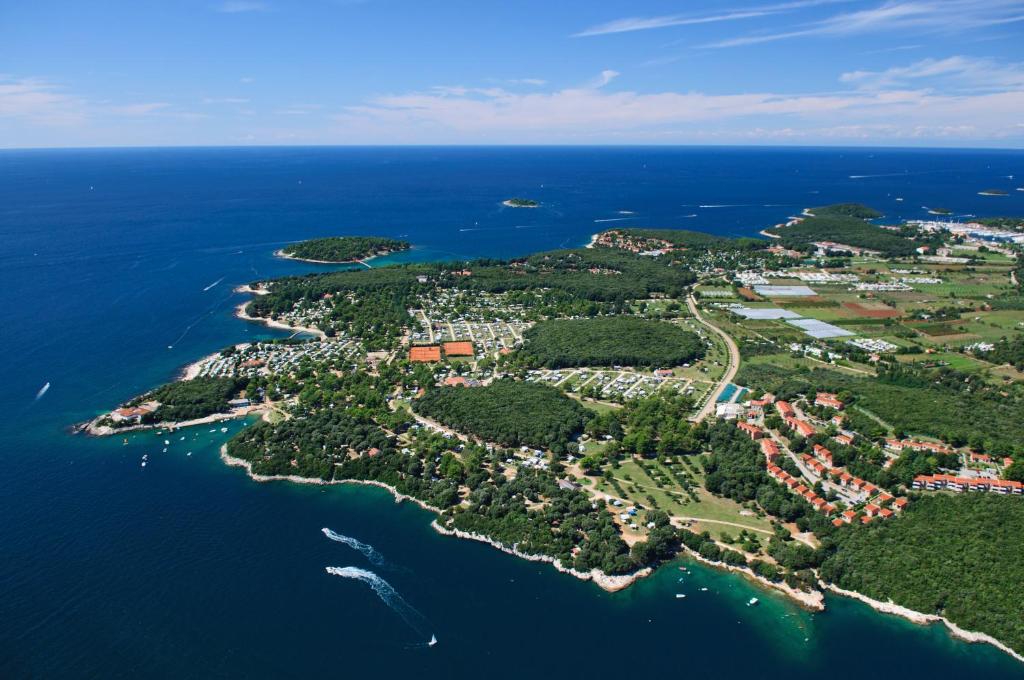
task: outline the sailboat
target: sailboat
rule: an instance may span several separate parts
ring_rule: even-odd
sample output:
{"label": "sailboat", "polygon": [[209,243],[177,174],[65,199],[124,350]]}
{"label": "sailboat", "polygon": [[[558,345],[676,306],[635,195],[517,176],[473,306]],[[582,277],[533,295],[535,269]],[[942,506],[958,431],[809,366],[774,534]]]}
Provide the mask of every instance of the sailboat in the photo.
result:
{"label": "sailboat", "polygon": [[428,646],[434,646],[437,644],[437,640],[436,635],[432,635],[431,639],[428,643]]}

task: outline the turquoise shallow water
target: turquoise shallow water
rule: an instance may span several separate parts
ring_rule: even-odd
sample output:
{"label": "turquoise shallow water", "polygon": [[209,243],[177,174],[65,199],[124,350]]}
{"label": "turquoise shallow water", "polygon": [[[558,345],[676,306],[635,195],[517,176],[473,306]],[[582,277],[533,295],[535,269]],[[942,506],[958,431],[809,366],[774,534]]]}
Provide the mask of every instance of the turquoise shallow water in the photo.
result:
{"label": "turquoise shallow water", "polygon": [[[685,227],[748,235],[808,205],[852,198],[913,216],[931,202],[966,213],[1024,213],[1024,192],[1001,199],[977,198],[977,189],[1013,184],[1006,176],[1021,172],[1022,154],[965,152],[582,149],[280,149],[0,153],[0,288],[3,304],[0,452],[4,464],[0,504],[0,674],[4,677],[196,677],[345,675],[634,677],[639,674],[744,677],[861,677],[883,671],[909,677],[1024,677],[1024,668],[992,648],[953,641],[940,627],[921,628],[841,598],[828,598],[829,612],[812,615],[729,574],[693,565],[672,565],[617,595],[472,542],[439,536],[429,526],[430,514],[374,488],[258,484],[220,462],[216,450],[241,423],[176,433],[167,452],[156,434],[101,440],[67,435],[65,427],[173,376],[180,366],[225,344],[272,333],[233,318],[234,286],[254,278],[324,269],[275,259],[270,253],[287,241],[331,233],[379,233],[410,238],[418,247],[397,259],[507,255],[585,243],[592,232],[616,223]],[[420,614],[408,623],[365,583],[329,575],[325,566],[370,568]],[[323,526],[371,545],[385,557],[385,567],[320,533]],[[499,201],[512,195],[536,196],[545,206],[538,210],[504,210]],[[849,175],[904,172],[900,177],[849,179]],[[425,626],[440,644],[424,649]],[[755,594],[762,606],[744,605]]]}

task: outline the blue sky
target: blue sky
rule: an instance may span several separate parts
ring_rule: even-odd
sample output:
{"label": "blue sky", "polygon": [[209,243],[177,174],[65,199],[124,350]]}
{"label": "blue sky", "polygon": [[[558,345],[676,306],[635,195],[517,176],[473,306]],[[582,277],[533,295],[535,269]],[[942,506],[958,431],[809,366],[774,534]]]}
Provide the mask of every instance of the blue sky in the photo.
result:
{"label": "blue sky", "polygon": [[906,0],[654,1],[320,0],[0,1],[0,147],[176,145],[381,144],[722,144],[1024,147],[1024,0]]}

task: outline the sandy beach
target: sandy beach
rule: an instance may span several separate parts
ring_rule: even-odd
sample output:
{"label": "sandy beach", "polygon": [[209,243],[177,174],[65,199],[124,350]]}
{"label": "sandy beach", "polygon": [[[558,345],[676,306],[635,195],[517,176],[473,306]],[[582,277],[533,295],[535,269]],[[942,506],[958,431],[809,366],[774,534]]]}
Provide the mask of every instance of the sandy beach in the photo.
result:
{"label": "sandy beach", "polygon": [[248,302],[240,304],[236,309],[235,317],[248,321],[262,324],[272,328],[294,332],[300,332],[314,335],[323,340],[327,337],[324,332],[316,328],[297,326],[291,326],[276,320],[259,317],[255,317],[248,315],[246,310]]}

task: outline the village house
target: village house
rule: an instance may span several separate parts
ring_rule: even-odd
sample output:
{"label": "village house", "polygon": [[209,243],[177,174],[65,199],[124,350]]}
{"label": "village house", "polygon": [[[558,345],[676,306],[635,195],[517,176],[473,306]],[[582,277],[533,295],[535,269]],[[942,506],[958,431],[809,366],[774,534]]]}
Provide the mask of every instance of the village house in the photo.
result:
{"label": "village house", "polygon": [[835,394],[824,392],[818,392],[815,401],[815,405],[831,408],[838,410],[842,410],[844,406],[843,402],[839,400]]}
{"label": "village house", "polygon": [[792,416],[783,418],[788,426],[801,436],[806,438],[814,435],[816,431],[813,426],[809,423]]}
{"label": "village house", "polygon": [[760,427],[744,422],[740,422],[736,426],[743,431],[749,436],[751,440],[756,440],[760,439],[764,436],[764,432]]}

